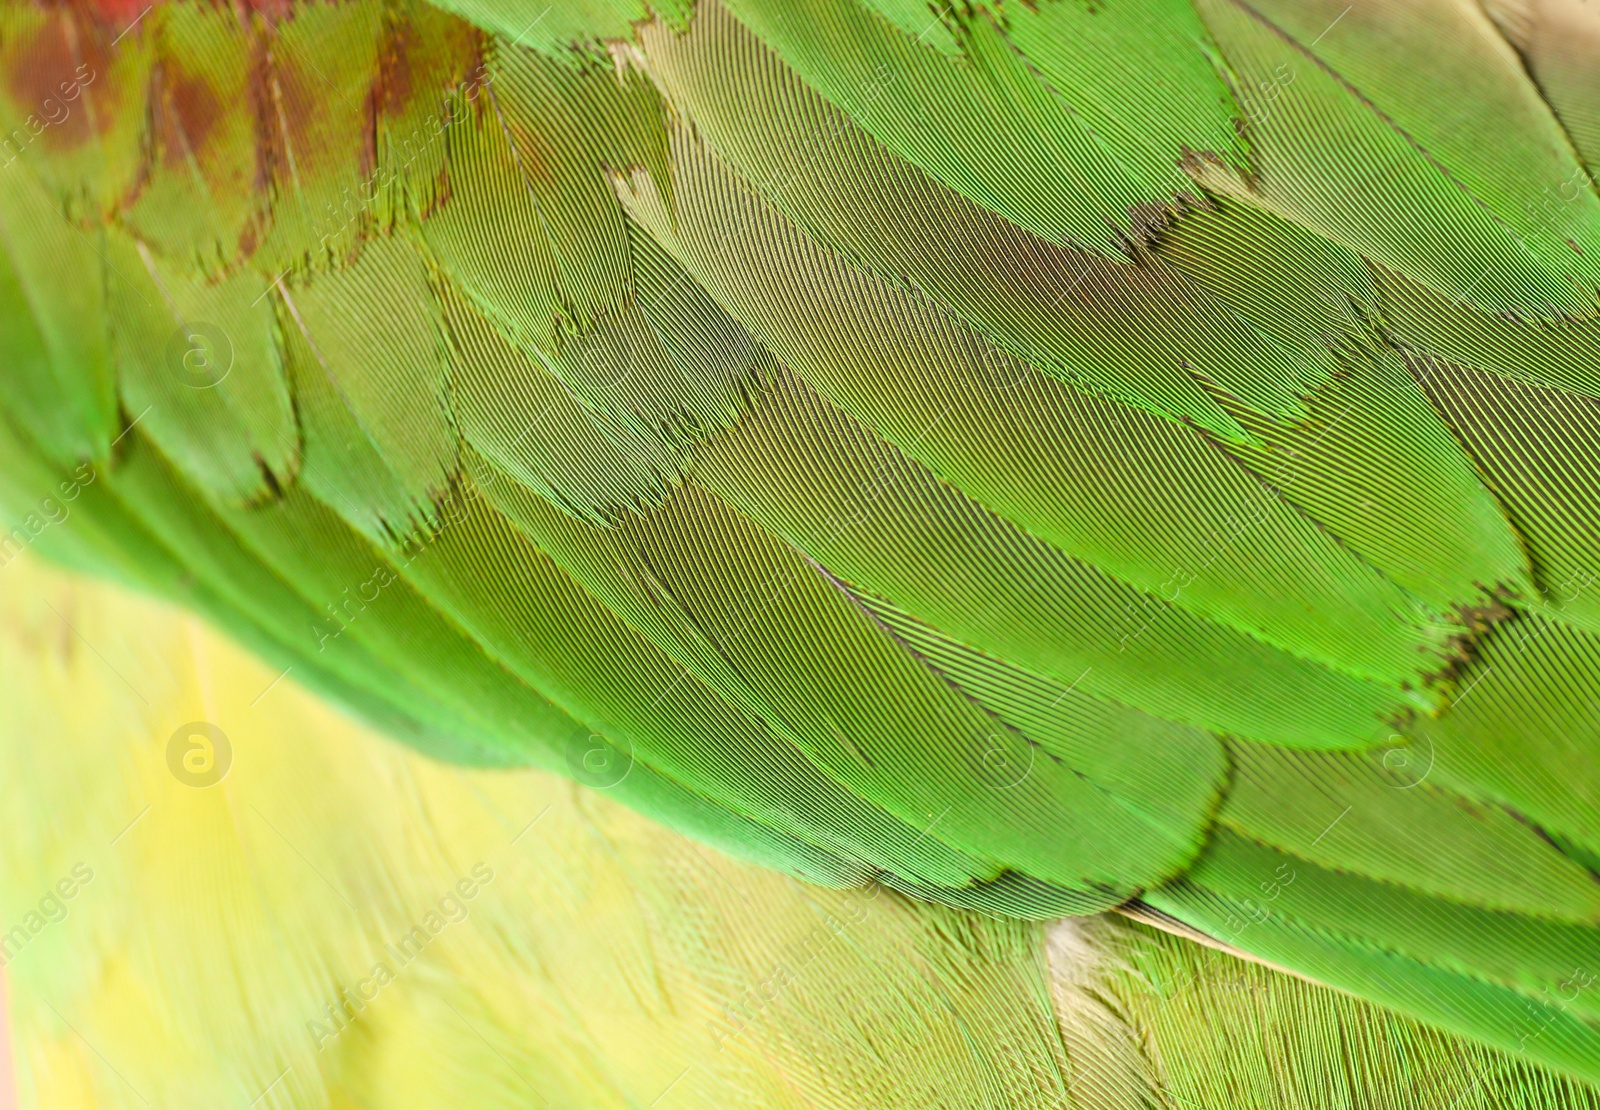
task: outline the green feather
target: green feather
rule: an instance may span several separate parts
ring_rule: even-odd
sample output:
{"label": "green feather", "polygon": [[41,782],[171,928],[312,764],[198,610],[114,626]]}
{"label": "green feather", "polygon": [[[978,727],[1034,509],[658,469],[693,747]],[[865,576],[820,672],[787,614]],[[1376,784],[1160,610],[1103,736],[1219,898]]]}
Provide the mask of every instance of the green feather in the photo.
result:
{"label": "green feather", "polygon": [[[1571,0],[1288,4],[1275,0],[1065,0],[942,7],[905,0],[594,0],[552,7],[476,1],[215,6],[167,0],[140,14],[94,4],[0,8],[0,159],[0,577],[37,554],[196,610],[268,664],[250,698],[290,678],[437,761],[359,743],[287,746],[310,782],[303,859],[327,864],[368,945],[414,846],[444,857],[474,839],[450,781],[477,797],[563,773],[704,846],[635,856],[583,817],[531,903],[520,899],[351,1049],[289,1065],[283,1098],[345,1105],[399,1103],[435,1019],[485,1026],[444,1053],[485,1091],[535,1086],[558,1104],[649,1105],[671,1081],[595,1042],[702,1018],[755,957],[740,947],[866,897],[892,909],[804,976],[795,1010],[682,1082],[699,1105],[1591,1106],[1600,1076],[1600,1004],[1581,980],[1600,960],[1600,455],[1600,242],[1593,20]],[[144,1003],[113,969],[72,989],[182,1042],[204,997],[236,1009],[211,1044],[261,1070],[334,950],[290,880],[224,834],[237,800],[151,821],[204,854],[200,879],[117,877],[171,931],[189,909],[227,934],[256,892],[286,910],[281,987],[218,987],[214,969],[260,958],[243,938],[176,972],[120,917],[103,944],[161,986]],[[25,729],[0,755],[58,793],[19,801],[18,843],[101,820],[88,809],[163,770],[119,762],[78,799],[60,793],[107,733],[94,700],[69,705],[44,648],[32,662],[76,739],[52,766]],[[151,737],[224,712],[166,624],[157,654],[124,663],[153,690],[136,719]],[[580,973],[528,940],[581,908],[616,910]],[[382,826],[386,798],[429,815],[388,855],[332,815],[342,803]],[[41,1057],[65,1051],[39,1005],[72,974],[43,958],[22,1022]],[[748,887],[683,879],[683,863],[783,870]],[[196,1097],[177,1079],[162,1104],[246,1103],[260,1091]],[[1227,995],[1213,964],[1270,1000]],[[614,986],[650,1017],[606,1008]],[[925,1075],[902,1046],[928,1044]]]}

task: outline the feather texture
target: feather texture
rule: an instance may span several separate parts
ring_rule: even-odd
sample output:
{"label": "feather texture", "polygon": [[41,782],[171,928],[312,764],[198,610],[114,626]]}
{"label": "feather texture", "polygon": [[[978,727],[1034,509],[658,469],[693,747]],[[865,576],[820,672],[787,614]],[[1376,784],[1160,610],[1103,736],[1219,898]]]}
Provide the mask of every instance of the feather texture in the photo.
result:
{"label": "feather texture", "polygon": [[[494,1107],[942,1107],[1328,1106],[1593,1108],[1600,1096],[1515,1052],[1496,1052],[1334,992],[1116,916],[1074,917],[1052,925],[945,908],[817,870],[803,882],[717,851],[717,842],[753,856],[763,828],[708,808],[663,782],[630,800],[651,806],[657,823],[546,770],[456,768],[409,752],[323,704],[291,673],[275,672],[190,615],[117,587],[66,574],[27,554],[0,573],[0,662],[13,685],[7,728],[53,742],[0,748],[0,972],[6,979],[20,1104],[53,1107],[175,1105]],[[1524,926],[1501,914],[1477,951],[1501,978],[1567,976],[1582,947],[1581,929]],[[1411,947],[1456,935],[1439,900],[1413,897],[1395,917]],[[1225,832],[1193,881],[1222,888],[1244,842]],[[1244,859],[1244,884],[1285,859]],[[1313,887],[1304,866],[1278,905]]]}
{"label": "feather texture", "polygon": [[1240,0],[1062,0],[927,10],[902,0],[710,0],[653,7],[606,0],[543,10],[492,3],[159,4],[132,20],[109,2],[45,7],[9,0],[0,16],[0,108],[19,118],[0,177],[0,326],[14,357],[0,373],[0,556],[28,549],[189,605],[313,688],[429,754],[466,764],[562,771],[730,852],[837,889],[882,887],[1007,918],[1124,910],[1382,1005],[1573,1083],[1600,1083],[1600,1013],[1589,998],[1547,1004],[1600,959],[1600,670],[1595,468],[1600,202],[1592,181],[1594,86],[1582,73],[1571,5],[1395,0],[1355,8]]}

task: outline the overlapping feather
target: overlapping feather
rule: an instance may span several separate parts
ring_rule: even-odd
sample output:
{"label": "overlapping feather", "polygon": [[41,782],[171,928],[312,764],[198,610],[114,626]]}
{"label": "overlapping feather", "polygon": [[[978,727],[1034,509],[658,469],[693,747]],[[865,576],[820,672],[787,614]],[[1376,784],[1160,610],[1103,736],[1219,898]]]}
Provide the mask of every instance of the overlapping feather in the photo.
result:
{"label": "overlapping feather", "polygon": [[[609,752],[623,801],[736,852],[837,887],[875,880],[928,898],[1031,918],[1127,906],[1587,1081],[1600,1081],[1600,1019],[1577,1000],[1530,1037],[1542,1001],[1600,961],[1597,556],[1594,438],[1598,226],[1588,85],[1550,33],[1567,8],[1397,0],[1356,10],[1215,0],[929,9],[859,0],[702,0],[690,11],[601,2],[542,13],[514,5],[378,6],[159,4],[129,30],[97,8],[8,5],[0,16],[1,107],[22,119],[77,81],[65,121],[38,130],[0,177],[0,321],[9,342],[0,488],[13,543],[185,600],[304,681],[427,751],[463,761],[583,770],[583,753]],[[27,524],[85,466],[70,525]]]}

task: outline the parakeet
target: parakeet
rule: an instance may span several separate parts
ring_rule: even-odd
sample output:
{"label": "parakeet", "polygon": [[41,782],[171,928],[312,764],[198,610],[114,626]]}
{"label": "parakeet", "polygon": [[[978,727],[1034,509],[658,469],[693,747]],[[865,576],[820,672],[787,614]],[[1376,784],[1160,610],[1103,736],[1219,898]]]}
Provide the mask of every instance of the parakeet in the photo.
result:
{"label": "parakeet", "polygon": [[[48,1106],[60,1075],[91,1100],[302,1105],[520,1104],[1208,1106],[1591,1106],[1600,1098],[1600,419],[1600,15],[1586,0],[1015,0],[928,6],[909,0],[159,0],[5,0],[0,23],[0,401],[0,582],[19,627],[5,684],[37,723],[6,738],[17,913],[105,891],[133,917],[54,933],[61,955],[11,983],[24,1089]],[[108,1086],[50,992],[77,997],[136,1058],[194,1046],[194,1065]],[[543,796],[568,813],[541,878],[486,846]],[[108,878],[71,845],[114,837],[148,794],[151,845]],[[766,1030],[729,1055],[676,1028],[719,1004]],[[22,584],[93,607],[102,637],[26,609]],[[148,638],[149,694],[95,640]],[[599,1029],[713,1054],[667,1085],[679,1053],[596,1042]],[[460,1020],[447,1052],[417,1047],[443,1006]],[[75,693],[97,661],[123,702]],[[219,717],[292,699],[246,726]],[[249,749],[254,777],[219,776]]]}

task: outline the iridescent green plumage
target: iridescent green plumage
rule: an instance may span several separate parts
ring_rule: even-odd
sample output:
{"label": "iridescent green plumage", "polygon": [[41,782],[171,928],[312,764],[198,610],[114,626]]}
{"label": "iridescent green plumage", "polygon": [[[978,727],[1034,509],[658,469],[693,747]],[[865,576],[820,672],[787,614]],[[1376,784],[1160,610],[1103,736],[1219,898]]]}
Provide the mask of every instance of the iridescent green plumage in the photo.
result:
{"label": "iridescent green plumage", "polygon": [[1357,8],[1218,0],[1062,0],[938,10],[884,0],[701,0],[691,11],[609,2],[525,12],[520,4],[157,5],[127,35],[107,9],[8,7],[0,17],[3,110],[17,115],[83,68],[64,122],[43,128],[0,176],[0,315],[15,361],[0,402],[0,504],[20,521],[86,466],[71,525],[36,531],[41,552],[184,601],[311,686],[429,753],[460,762],[561,770],[722,849],[842,890],[872,881],[931,900],[1029,920],[1122,907],[1586,1082],[1600,1082],[1600,1007],[1592,990],[1547,1004],[1600,965],[1600,511],[1595,498],[1600,202],[1590,176],[1592,97],[1549,28],[1593,21],[1577,7],[1401,0]]}

